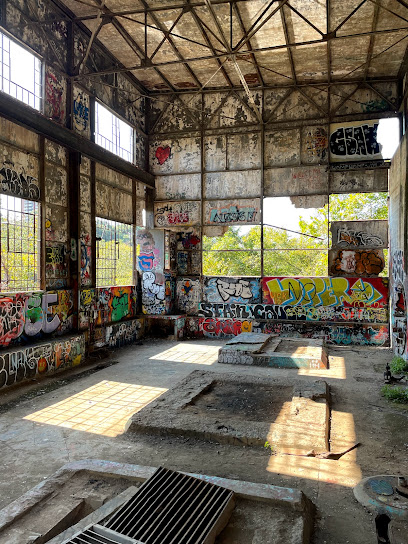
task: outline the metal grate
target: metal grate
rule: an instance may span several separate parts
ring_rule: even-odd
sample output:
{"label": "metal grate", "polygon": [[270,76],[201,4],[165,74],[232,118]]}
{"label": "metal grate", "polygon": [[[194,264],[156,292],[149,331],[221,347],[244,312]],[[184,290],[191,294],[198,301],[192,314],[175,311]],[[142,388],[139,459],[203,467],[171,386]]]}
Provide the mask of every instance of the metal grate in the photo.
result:
{"label": "metal grate", "polygon": [[105,527],[96,524],[91,526],[71,539],[65,544],[144,544],[139,541],[117,533]]}
{"label": "metal grate", "polygon": [[8,291],[12,292],[34,290],[40,288],[39,256],[40,250],[39,213],[39,206],[37,202],[25,200],[15,197],[0,195],[0,244],[1,248],[0,291]]}
{"label": "metal grate", "polygon": [[233,495],[231,491],[194,477],[160,467],[141,487],[138,493],[124,505],[106,522],[105,526],[119,533],[136,539],[145,544],[204,544],[213,540],[208,540],[219,528],[220,518],[223,528],[234,506]]}

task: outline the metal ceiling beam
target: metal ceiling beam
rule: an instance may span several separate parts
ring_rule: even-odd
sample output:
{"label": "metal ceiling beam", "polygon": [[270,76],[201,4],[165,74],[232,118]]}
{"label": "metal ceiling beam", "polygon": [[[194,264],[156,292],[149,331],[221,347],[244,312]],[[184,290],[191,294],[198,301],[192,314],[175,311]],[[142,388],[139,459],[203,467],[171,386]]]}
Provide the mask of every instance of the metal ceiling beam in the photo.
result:
{"label": "metal ceiling beam", "polygon": [[[284,10],[285,10],[283,2],[281,2],[280,7],[281,7],[280,12],[281,20],[285,38],[286,45],[288,45],[290,41],[289,38],[288,31],[288,27]],[[288,48],[287,51],[289,59],[291,69],[292,79],[294,80],[295,86],[297,83],[297,77],[296,72],[295,65],[291,48]]]}
{"label": "metal ceiling beam", "polygon": [[[364,73],[364,81],[367,79],[371,61],[372,55],[373,55],[374,41],[375,40],[374,36],[370,36],[370,40],[368,49],[367,54],[367,59],[365,68]],[[374,10],[372,26],[372,30],[375,31],[377,24],[380,10],[378,5],[375,5]]]}
{"label": "metal ceiling beam", "polygon": [[371,0],[369,1],[376,5],[398,18],[399,18],[405,22],[408,22],[408,18],[406,18],[395,12],[389,8],[385,6],[376,0]]}
{"label": "metal ceiling beam", "polygon": [[281,0],[280,5],[276,8],[266,17],[260,23],[256,28],[253,28],[254,25],[252,25],[252,29],[250,29],[247,35],[243,39],[238,42],[234,48],[234,51],[238,51],[240,49],[273,17],[289,0]]}
{"label": "metal ceiling beam", "polygon": [[361,7],[365,4],[367,0],[362,0],[359,5],[354,8],[350,14],[334,29],[332,33],[335,35],[337,32]]}
{"label": "metal ceiling beam", "polygon": [[305,16],[291,5],[292,4],[286,3],[287,7],[289,8],[305,22],[314,30],[322,36],[324,36],[324,32],[323,32],[317,27]]}
{"label": "metal ceiling beam", "polygon": [[[140,58],[141,62],[146,59],[147,55],[147,51],[144,51],[134,39],[117,19],[113,19],[112,22],[113,25],[129,46],[136,54]],[[170,89],[175,90],[171,83],[168,80],[162,73],[159,68],[155,67],[155,71],[159,76],[162,80]]]}
{"label": "metal ceiling beam", "polygon": [[[257,73],[258,79],[262,86],[263,84],[264,86],[264,82],[261,71],[260,72],[260,67],[255,56],[252,52],[252,46],[250,41],[248,41],[248,47],[251,52],[251,57]],[[233,7],[240,25],[242,31],[245,36],[247,33],[247,31],[237,4],[235,3],[233,4],[235,5],[231,4],[231,8],[233,5]],[[231,49],[232,47],[232,38],[231,40]]]}
{"label": "metal ceiling beam", "polygon": [[215,25],[220,35],[226,49],[229,54],[229,57],[233,63],[238,75],[249,101],[254,109],[254,113],[261,124],[263,122],[262,115],[257,106],[243,74],[237,61],[236,57],[231,48],[226,37],[216,14],[212,5],[211,0],[205,0],[207,7]]}
{"label": "metal ceiling beam", "polygon": [[[295,47],[318,45],[328,42],[336,41],[351,38],[385,34],[398,32],[401,31],[408,31],[408,26],[402,28],[372,31],[347,35],[342,35],[338,36],[328,35],[321,39],[279,45],[261,48],[254,48],[251,50],[240,51],[237,55],[238,60],[240,55],[260,52],[267,52]],[[183,60],[176,60],[159,63],[157,63],[151,66],[141,66],[139,65],[109,70],[105,70],[97,72],[92,72],[75,77],[75,79],[80,79],[83,77],[90,77],[114,73],[134,71],[158,68],[165,66],[175,65],[186,62],[192,62],[209,60],[219,58],[228,57],[231,53],[225,52],[206,56],[189,58]]]}
{"label": "metal ceiling beam", "polygon": [[[77,28],[87,36],[91,36],[91,33],[87,27],[83,23],[79,22],[73,22],[74,15],[65,5],[61,3],[61,0],[50,0],[51,4],[53,4],[58,11],[66,16],[68,21],[76,25]],[[123,63],[119,61],[112,54],[103,44],[96,40],[96,46],[99,51],[103,53],[106,57],[112,61],[112,64],[115,64],[121,68],[124,67]],[[130,73],[126,70],[123,70],[125,77],[130,81],[137,91],[141,92],[142,94],[146,94],[148,91],[144,85],[140,83],[134,75]]]}
{"label": "metal ceiling beam", "polygon": [[[163,32],[166,38],[173,50],[176,55],[183,64],[186,69],[195,82],[200,88],[202,84],[194,72],[179,51],[177,47],[174,43],[171,37],[167,32],[167,30],[161,23],[154,13],[151,13],[150,15],[154,22],[158,27],[161,32]],[[145,0],[141,0],[141,2],[145,8],[149,7]]]}
{"label": "metal ceiling beam", "polygon": [[[204,39],[210,48],[213,52],[213,54],[217,54],[212,44],[203,27],[201,19],[197,14],[190,0],[186,0],[190,8],[191,6],[191,14],[194,20],[201,32]],[[222,65],[220,58],[215,59],[227,83],[230,87],[234,87],[233,86],[232,82],[226,70]]]}

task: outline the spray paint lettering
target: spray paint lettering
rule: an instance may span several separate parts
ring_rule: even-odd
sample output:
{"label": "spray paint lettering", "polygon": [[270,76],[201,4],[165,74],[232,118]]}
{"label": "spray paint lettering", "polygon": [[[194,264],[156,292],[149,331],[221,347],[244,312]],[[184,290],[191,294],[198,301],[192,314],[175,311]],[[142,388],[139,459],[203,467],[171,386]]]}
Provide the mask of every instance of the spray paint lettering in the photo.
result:
{"label": "spray paint lettering", "polygon": [[165,314],[166,310],[165,305],[165,279],[163,274],[158,272],[143,272],[142,279],[142,301],[143,313],[156,315]]}
{"label": "spray paint lettering", "polygon": [[252,278],[204,278],[204,300],[210,302],[219,302],[230,303],[234,302],[238,303],[249,302],[260,302],[261,297],[260,280]]}
{"label": "spray paint lettering", "polygon": [[290,278],[264,277],[262,281],[263,294],[265,302],[287,306],[294,306],[299,305],[307,307],[332,306],[359,307],[373,306],[378,308],[387,306],[388,300],[388,280],[384,278],[328,278],[324,277],[316,278]]}
{"label": "spray paint lettering", "polygon": [[21,198],[33,200],[40,200],[40,191],[38,181],[35,177],[28,175],[23,166],[18,172],[14,163],[10,161],[4,161],[0,172],[0,176],[1,190],[6,193],[8,193]]}
{"label": "spray paint lettering", "polygon": [[381,149],[377,139],[378,122],[370,121],[372,122],[361,122],[360,124],[346,123],[342,126],[335,125],[331,127],[330,146],[331,160],[334,161],[360,160],[370,158],[381,158]]}

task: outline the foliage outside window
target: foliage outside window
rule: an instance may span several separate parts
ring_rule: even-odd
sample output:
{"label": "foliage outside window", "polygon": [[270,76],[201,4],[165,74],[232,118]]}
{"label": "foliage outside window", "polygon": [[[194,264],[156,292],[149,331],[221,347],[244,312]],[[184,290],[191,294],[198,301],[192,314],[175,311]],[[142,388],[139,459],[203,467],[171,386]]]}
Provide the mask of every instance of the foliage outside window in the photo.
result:
{"label": "foliage outside window", "polygon": [[[288,197],[265,199],[265,207],[263,233],[263,248],[261,248],[260,226],[246,227],[229,227],[222,236],[210,238],[204,235],[203,248],[203,274],[208,275],[241,276],[259,276],[261,272],[260,260],[262,250],[264,263],[263,276],[328,276],[328,250],[331,246],[329,227],[331,221],[354,220],[388,219],[387,193],[357,193],[346,194],[330,195],[327,204],[320,208],[295,208]],[[384,250],[386,264],[382,276],[388,276],[388,250]]]}
{"label": "foliage outside window", "polygon": [[28,291],[41,289],[39,268],[40,262],[40,212],[38,203],[0,194],[0,212],[1,216],[0,231],[1,254],[0,283],[0,290],[8,292]]}
{"label": "foliage outside window", "polygon": [[95,142],[104,148],[130,162],[134,162],[134,129],[98,102],[95,102]]}
{"label": "foliage outside window", "polygon": [[1,74],[1,90],[11,96],[40,111],[42,102],[42,65],[40,59],[29,51],[8,38],[4,33],[0,33],[0,38],[1,60],[0,66]]}
{"label": "foliage outside window", "polygon": [[133,226],[97,217],[96,220],[96,283],[97,287],[104,287],[124,285],[133,285]]}

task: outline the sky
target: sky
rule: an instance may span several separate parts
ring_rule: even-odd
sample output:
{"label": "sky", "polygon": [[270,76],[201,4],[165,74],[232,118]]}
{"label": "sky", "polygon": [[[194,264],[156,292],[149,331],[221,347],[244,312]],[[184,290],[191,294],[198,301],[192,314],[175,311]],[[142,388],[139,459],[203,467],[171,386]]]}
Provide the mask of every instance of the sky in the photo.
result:
{"label": "sky", "polygon": [[[264,222],[276,226],[283,226],[291,230],[299,230],[299,219],[301,216],[306,219],[312,216],[315,212],[314,208],[309,209],[297,208],[292,204],[289,197],[281,197],[277,198],[264,198]],[[389,119],[380,119],[377,137],[378,141],[382,146],[382,153],[384,158],[391,159],[397,149],[399,142],[399,118],[391,118]]]}

